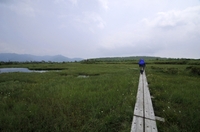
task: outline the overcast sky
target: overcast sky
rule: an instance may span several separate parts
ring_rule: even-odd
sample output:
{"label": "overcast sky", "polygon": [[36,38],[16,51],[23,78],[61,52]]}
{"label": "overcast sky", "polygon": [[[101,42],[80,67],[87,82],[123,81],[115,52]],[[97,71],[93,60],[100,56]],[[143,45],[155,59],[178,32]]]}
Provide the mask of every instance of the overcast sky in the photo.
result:
{"label": "overcast sky", "polygon": [[138,56],[142,55],[149,56],[172,57],[179,58],[200,58],[200,0],[116,0],[0,0],[0,53],[14,53],[40,55],[63,55],[70,58],[77,57],[85,58],[121,56]]}

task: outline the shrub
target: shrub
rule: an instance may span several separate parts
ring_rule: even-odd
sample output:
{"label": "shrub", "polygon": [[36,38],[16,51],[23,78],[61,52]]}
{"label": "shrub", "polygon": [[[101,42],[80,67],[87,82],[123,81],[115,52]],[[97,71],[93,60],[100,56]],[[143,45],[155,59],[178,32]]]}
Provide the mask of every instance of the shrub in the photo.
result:
{"label": "shrub", "polygon": [[188,66],[190,67],[186,67],[186,70],[190,70],[190,74],[191,73],[195,75],[200,75],[200,67],[192,66]]}

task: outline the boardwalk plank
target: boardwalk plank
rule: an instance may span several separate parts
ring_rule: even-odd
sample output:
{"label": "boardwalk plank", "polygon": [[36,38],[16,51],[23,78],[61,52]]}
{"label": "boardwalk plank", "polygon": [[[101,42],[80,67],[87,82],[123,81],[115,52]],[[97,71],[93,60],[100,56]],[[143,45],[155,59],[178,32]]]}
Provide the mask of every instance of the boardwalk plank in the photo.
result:
{"label": "boardwalk plank", "polygon": [[152,120],[155,120],[155,117],[152,103],[149,90],[147,81],[145,73],[144,74],[143,78],[144,80],[144,107],[145,113],[144,117]]}
{"label": "boardwalk plank", "polygon": [[158,132],[156,124],[156,121],[154,120],[145,119],[145,132]]}
{"label": "boardwalk plank", "polygon": [[134,115],[131,129],[131,132],[143,132],[144,130],[143,131],[144,127],[143,124],[144,126],[143,122],[143,118],[135,116]]}
{"label": "boardwalk plank", "polygon": [[144,116],[143,113],[144,113],[143,110],[143,79],[141,75],[139,79],[138,90],[137,95],[136,102],[134,110],[134,115],[140,116],[143,117]]}
{"label": "boardwalk plank", "polygon": [[145,71],[142,76],[142,74],[140,74],[140,76],[139,81],[137,94],[135,107],[134,112],[133,120],[131,130],[131,132],[155,132],[159,131],[157,129],[154,112],[152,103],[149,90],[147,81]]}

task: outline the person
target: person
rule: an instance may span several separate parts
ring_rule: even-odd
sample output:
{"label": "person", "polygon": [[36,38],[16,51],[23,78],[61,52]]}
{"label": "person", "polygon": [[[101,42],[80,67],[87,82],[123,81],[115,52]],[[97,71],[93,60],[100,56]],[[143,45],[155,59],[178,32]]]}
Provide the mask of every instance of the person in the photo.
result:
{"label": "person", "polygon": [[146,64],[144,60],[142,59],[140,59],[138,63],[140,68],[140,72],[142,75],[145,68]]}

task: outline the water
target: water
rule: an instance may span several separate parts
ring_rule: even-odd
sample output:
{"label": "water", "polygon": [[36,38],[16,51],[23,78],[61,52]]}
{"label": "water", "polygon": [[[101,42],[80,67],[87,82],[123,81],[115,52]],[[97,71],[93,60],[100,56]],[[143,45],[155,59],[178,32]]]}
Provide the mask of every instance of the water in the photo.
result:
{"label": "water", "polygon": [[39,73],[47,72],[45,71],[40,71],[30,70],[27,68],[0,68],[0,73],[4,73],[17,72],[27,72],[25,73],[34,72],[41,72]]}
{"label": "water", "polygon": [[88,78],[90,76],[84,75],[79,75],[78,78]]}

